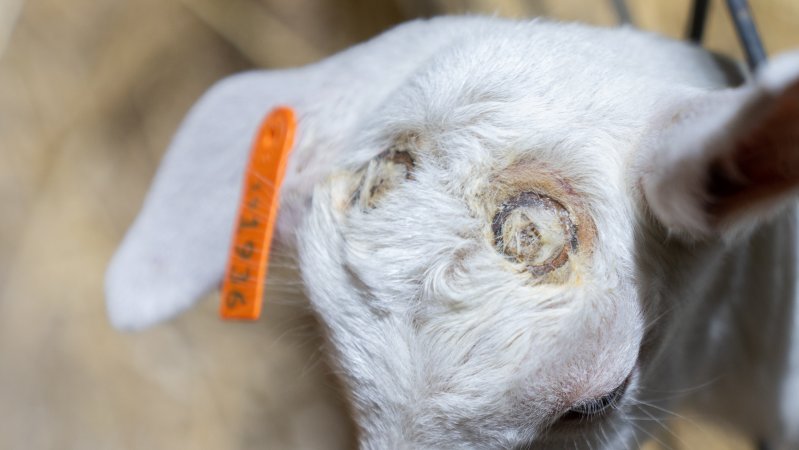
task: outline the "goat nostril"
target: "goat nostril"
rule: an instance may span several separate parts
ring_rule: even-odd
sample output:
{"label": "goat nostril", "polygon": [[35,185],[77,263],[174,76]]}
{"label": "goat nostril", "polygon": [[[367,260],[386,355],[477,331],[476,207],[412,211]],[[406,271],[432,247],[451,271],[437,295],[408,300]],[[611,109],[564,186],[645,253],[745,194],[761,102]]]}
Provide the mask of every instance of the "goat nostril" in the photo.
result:
{"label": "goat nostril", "polygon": [[614,409],[625,394],[629,381],[629,377],[612,391],[605,395],[576,404],[561,416],[560,420],[564,421],[581,420],[590,419],[601,415]]}

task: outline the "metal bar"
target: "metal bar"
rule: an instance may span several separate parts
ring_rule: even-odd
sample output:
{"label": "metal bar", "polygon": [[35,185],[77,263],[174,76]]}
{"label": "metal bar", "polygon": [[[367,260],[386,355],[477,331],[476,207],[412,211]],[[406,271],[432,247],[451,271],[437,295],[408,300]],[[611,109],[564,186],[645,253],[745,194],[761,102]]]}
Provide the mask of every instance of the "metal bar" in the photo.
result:
{"label": "metal bar", "polygon": [[632,19],[628,8],[625,0],[611,0],[618,19],[620,24],[625,25],[632,25]]}
{"label": "metal bar", "polygon": [[727,5],[741,43],[744,48],[746,54],[747,62],[751,70],[755,70],[765,61],[767,56],[754,23],[749,5],[747,0],[727,0]]}
{"label": "metal bar", "polygon": [[688,39],[693,42],[698,44],[702,42],[709,6],[709,0],[694,0],[688,32]]}

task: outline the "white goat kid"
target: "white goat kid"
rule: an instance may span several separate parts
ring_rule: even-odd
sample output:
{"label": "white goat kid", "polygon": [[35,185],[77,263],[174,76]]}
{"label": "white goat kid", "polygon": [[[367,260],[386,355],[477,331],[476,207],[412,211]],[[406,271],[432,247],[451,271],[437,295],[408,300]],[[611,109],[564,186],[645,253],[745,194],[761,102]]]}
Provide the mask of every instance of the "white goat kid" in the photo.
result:
{"label": "white goat kid", "polygon": [[[246,157],[259,122],[274,105],[289,105],[299,113],[298,137],[284,184],[276,240],[296,253],[305,290],[326,331],[332,363],[341,371],[355,412],[362,448],[629,448],[655,431],[656,421],[635,422],[632,417],[663,418],[682,401],[780,449],[799,449],[799,316],[796,297],[797,233],[793,200],[799,181],[799,54],[778,57],[748,83],[732,88],[737,76],[703,49],[630,29],[598,29],[580,25],[470,17],[411,22],[317,64],[298,69],[240,74],[215,85],[191,111],[167,153],[143,208],[108,269],[107,290],[110,318],[118,328],[141,328],[185,309],[221,281]],[[713,379],[687,396],[672,393]]]}

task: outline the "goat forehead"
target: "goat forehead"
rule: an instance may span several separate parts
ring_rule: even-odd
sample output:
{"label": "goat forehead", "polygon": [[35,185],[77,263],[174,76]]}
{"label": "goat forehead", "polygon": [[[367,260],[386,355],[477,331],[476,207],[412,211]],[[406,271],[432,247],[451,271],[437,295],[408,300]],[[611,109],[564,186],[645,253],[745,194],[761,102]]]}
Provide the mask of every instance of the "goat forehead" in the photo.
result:
{"label": "goat forehead", "polygon": [[[574,269],[582,271],[582,275],[562,284],[534,284],[528,275],[519,272],[502,258],[489,240],[479,232],[488,226],[486,217],[476,217],[462,200],[432,187],[426,191],[418,184],[411,184],[390,196],[384,205],[362,217],[351,234],[350,247],[354,252],[349,260],[358,274],[375,293],[374,302],[389,302],[388,309],[400,307],[410,319],[419,359],[430,362],[428,376],[440,377],[450,389],[453,375],[474,373],[481,380],[493,369],[499,372],[492,378],[505,388],[513,384],[512,378],[537,373],[543,378],[561,371],[567,362],[575,371],[592,364],[608,375],[611,381],[587,378],[581,384],[601,389],[622,375],[609,369],[630,370],[630,354],[637,346],[638,305],[632,290],[630,255],[623,252],[627,244],[597,245],[595,258]],[[456,376],[467,385],[475,380]],[[600,359],[607,364],[596,366]]]}
{"label": "goat forehead", "polygon": [[[389,310],[399,302],[412,313],[413,325],[419,332],[420,358],[435,362],[445,380],[455,372],[469,373],[468,366],[494,367],[502,372],[538,361],[540,367],[525,367],[525,373],[555,371],[556,364],[546,363],[546,356],[567,355],[574,366],[593,363],[600,357],[629,371],[629,357],[618,363],[606,354],[609,347],[629,354],[636,345],[637,304],[632,293],[632,220],[622,181],[620,165],[609,152],[604,153],[589,145],[581,145],[572,152],[567,146],[559,152],[546,146],[522,144],[518,150],[500,148],[486,152],[481,141],[464,139],[461,147],[450,147],[447,166],[423,163],[428,156],[422,150],[416,157],[421,161],[413,180],[390,192],[378,208],[356,217],[348,234],[351,264],[375,294],[374,302],[390,301]],[[570,211],[584,211],[596,228],[592,253],[574,269],[581,275],[564,284],[532,285],[530,278],[506,262],[498,252],[490,235],[491,221],[504,198],[527,190],[558,197]],[[578,158],[597,154],[592,162]],[[616,171],[617,181],[608,179]],[[463,149],[473,144],[473,152]]]}
{"label": "goat forehead", "polygon": [[[522,193],[531,192],[556,199],[569,213],[578,217],[580,246],[593,249],[580,256],[583,260],[576,270],[580,280],[618,280],[632,273],[634,208],[625,186],[622,162],[610,151],[603,152],[601,145],[555,148],[545,147],[485,151],[482,142],[472,140],[466,145],[449,147],[445,165],[425,164],[429,156],[421,149],[416,160],[421,160],[411,181],[390,192],[379,208],[356,216],[349,226],[348,236],[351,262],[373,276],[373,287],[391,289],[391,283],[381,283],[390,267],[391,281],[418,283],[426,276],[426,290],[435,298],[453,298],[459,290],[496,296],[512,296],[511,292],[525,283],[525,278],[513,273],[518,269],[507,264],[497,252],[491,226],[504,201]],[[407,292],[386,292],[385,296],[411,295]]]}

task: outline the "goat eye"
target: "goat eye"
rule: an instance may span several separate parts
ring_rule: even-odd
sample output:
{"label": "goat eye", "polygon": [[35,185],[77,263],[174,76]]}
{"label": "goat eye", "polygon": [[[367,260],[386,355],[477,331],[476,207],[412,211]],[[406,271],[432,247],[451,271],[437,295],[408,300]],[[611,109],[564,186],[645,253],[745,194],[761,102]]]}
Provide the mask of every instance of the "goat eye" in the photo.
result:
{"label": "goat eye", "polygon": [[611,408],[614,404],[616,399],[616,395],[610,394],[608,395],[579,404],[571,408],[567,414],[582,416],[592,416],[600,414]]}
{"label": "goat eye", "polygon": [[629,377],[624,382],[612,391],[603,396],[580,403],[574,406],[565,413],[560,419],[562,421],[568,421],[585,419],[589,419],[603,414],[611,410],[617,406],[624,395],[629,383]]}
{"label": "goat eye", "polygon": [[569,213],[560,203],[549,197],[532,192],[523,192],[509,199],[501,205],[492,222],[492,229],[497,250],[505,255],[511,261],[524,264],[527,271],[537,276],[543,275],[564,265],[568,259],[569,252],[577,249],[576,228],[570,218]]}

